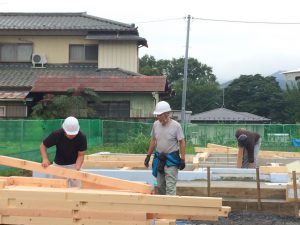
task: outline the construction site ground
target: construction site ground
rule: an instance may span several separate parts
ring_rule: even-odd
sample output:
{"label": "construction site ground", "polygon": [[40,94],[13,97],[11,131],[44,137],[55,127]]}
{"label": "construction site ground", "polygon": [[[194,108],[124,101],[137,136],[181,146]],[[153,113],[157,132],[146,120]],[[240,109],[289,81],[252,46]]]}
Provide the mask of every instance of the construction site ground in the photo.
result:
{"label": "construction site ground", "polygon": [[[286,185],[280,184],[273,184],[262,182],[260,184],[261,192],[263,199],[262,200],[262,209],[258,210],[257,199],[257,194],[256,189],[257,185],[255,181],[211,181],[210,194],[215,197],[222,197],[223,201],[223,205],[227,205],[231,207],[232,211],[227,218],[221,218],[217,221],[177,221],[178,225],[188,224],[192,225],[251,225],[255,224],[260,225],[300,225],[300,219],[293,217],[294,209],[294,204],[285,202]],[[179,195],[198,196],[207,196],[207,181],[194,181],[190,182],[180,181],[177,186],[177,191]]]}
{"label": "construction site ground", "polygon": [[192,221],[194,222],[188,221],[177,221],[177,225],[298,225],[300,224],[300,220],[294,217],[290,216],[283,216],[275,215],[271,213],[251,212],[231,212],[227,218],[221,218],[217,221]]}

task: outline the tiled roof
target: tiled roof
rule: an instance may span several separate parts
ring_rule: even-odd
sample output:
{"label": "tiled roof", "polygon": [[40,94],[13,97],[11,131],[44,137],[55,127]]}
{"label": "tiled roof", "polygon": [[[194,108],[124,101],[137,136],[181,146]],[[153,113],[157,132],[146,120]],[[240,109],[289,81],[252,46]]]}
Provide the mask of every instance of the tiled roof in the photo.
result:
{"label": "tiled roof", "polygon": [[2,90],[11,88],[28,89],[32,88],[32,92],[60,92],[65,91],[71,88],[91,88],[96,91],[105,92],[164,92],[166,87],[166,76],[147,76],[118,68],[110,68],[98,69],[96,64],[47,64],[47,68],[32,68],[31,63],[1,64],[0,62],[0,87]]}
{"label": "tiled roof", "polygon": [[14,63],[10,64],[4,63],[0,63],[0,88],[14,88],[19,87],[23,88],[27,87],[31,88],[36,80],[37,76],[42,75],[55,75],[72,76],[76,75],[83,76],[141,76],[141,74],[136,73],[120,69],[119,68],[99,69],[96,64],[47,64],[47,68],[32,68],[32,65],[29,63]]}
{"label": "tiled roof", "polygon": [[136,31],[134,24],[127,24],[114,21],[89,15],[83,12],[84,13],[0,13],[0,29],[9,30],[84,30],[105,31],[109,30],[118,31]]}
{"label": "tiled roof", "polygon": [[245,121],[251,122],[249,121],[256,122],[265,122],[270,121],[270,119],[245,112],[237,112],[224,108],[218,108],[212,110],[197,114],[192,115],[191,117],[191,121],[240,121],[247,122]]}
{"label": "tiled roof", "polygon": [[75,89],[90,88],[98,92],[164,92],[166,85],[166,76],[89,76],[78,76],[80,75],[72,76],[51,76],[39,76],[36,81],[31,91],[32,92],[64,92],[70,89]]}
{"label": "tiled roof", "polygon": [[19,35],[23,36],[30,35],[81,35],[86,36],[86,39],[100,40],[129,41],[136,41],[138,45],[147,46],[147,39],[140,37],[137,28],[134,24],[128,24],[93,16],[89,15],[85,12],[77,13],[18,13],[16,12],[12,13],[6,12],[8,13],[0,13],[0,35]]}

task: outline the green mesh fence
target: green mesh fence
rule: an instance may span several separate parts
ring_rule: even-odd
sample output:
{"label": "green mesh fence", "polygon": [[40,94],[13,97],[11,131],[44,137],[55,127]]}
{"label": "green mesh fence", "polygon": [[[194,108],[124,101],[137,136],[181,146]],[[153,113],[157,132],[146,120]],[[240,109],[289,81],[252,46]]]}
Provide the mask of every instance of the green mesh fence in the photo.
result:
{"label": "green mesh fence", "polygon": [[[293,151],[300,151],[300,148],[292,146],[291,141],[292,138],[300,139],[300,124],[209,124],[187,124],[184,128],[187,145],[192,146],[198,146],[205,147],[208,143],[212,143],[229,146],[236,146],[236,141],[234,135],[236,130],[242,127],[260,134],[262,138],[262,145],[261,149],[266,150]],[[63,120],[0,120],[0,149],[1,155],[5,155],[25,159],[36,161],[40,161],[39,145],[43,139],[53,131],[61,127]],[[141,134],[149,137],[153,123],[132,122],[124,121],[113,121],[94,119],[95,120],[83,119],[80,122],[81,130],[86,134],[88,141],[88,147],[100,146],[104,144],[114,146],[121,146],[133,140]],[[56,149],[52,148],[47,151],[52,160]]]}
{"label": "green mesh fence", "polygon": [[[57,120],[0,120],[0,154],[23,159],[35,161],[40,161],[41,159],[39,151],[39,146],[43,139],[49,135],[53,131],[60,128],[63,121],[61,118]],[[81,130],[86,134],[88,143],[88,147],[91,147],[103,144],[102,135],[102,120],[87,120],[79,120],[80,124]],[[48,150],[48,155],[50,160],[52,160],[54,156],[55,152],[55,148],[53,147]],[[0,170],[6,169],[6,167],[0,167]]]}

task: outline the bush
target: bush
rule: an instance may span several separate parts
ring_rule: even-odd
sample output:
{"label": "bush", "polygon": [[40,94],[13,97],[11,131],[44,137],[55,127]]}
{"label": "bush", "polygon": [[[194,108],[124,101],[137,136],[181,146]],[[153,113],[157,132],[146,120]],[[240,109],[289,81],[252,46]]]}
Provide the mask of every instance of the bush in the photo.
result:
{"label": "bush", "polygon": [[141,133],[140,132],[137,136],[133,137],[129,137],[126,144],[126,148],[128,148],[128,152],[131,153],[135,154],[139,153],[142,154],[146,154],[149,146],[149,144],[151,137],[149,136],[147,136]]}

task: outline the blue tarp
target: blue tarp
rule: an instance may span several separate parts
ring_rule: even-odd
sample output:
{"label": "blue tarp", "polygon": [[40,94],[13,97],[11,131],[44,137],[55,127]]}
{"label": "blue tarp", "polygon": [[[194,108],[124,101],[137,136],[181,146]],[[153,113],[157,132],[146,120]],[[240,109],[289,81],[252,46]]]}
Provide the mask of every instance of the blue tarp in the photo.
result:
{"label": "blue tarp", "polygon": [[300,147],[300,139],[292,138],[291,142],[292,140],[292,145],[295,147]]}

